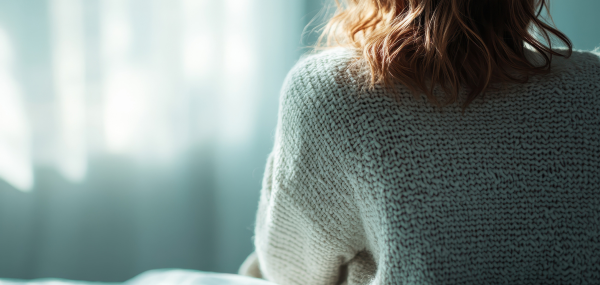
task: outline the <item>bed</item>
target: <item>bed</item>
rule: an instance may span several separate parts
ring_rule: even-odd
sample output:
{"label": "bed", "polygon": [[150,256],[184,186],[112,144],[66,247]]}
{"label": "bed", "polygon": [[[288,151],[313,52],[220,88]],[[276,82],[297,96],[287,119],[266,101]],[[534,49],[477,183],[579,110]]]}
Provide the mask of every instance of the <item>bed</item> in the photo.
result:
{"label": "bed", "polygon": [[145,272],[123,283],[113,283],[91,282],[54,279],[23,280],[5,279],[0,279],[0,285],[115,285],[119,284],[124,285],[216,285],[275,285],[275,284],[261,279],[253,278],[239,275],[203,272],[190,270],[174,269],[162,269],[160,270],[153,270]]}

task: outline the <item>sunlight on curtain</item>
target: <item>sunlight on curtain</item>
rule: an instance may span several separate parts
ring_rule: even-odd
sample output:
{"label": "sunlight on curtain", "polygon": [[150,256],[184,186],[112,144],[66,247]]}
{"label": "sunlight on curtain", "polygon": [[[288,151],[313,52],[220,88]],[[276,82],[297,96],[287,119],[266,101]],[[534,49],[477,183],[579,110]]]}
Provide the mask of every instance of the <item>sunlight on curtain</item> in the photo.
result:
{"label": "sunlight on curtain", "polygon": [[224,35],[224,57],[222,83],[224,89],[220,104],[222,125],[219,139],[220,143],[231,144],[245,143],[252,135],[254,128],[254,119],[257,101],[257,82],[256,71],[259,67],[256,62],[259,36],[257,32],[255,15],[259,14],[254,10],[259,8],[255,0],[225,0]]}
{"label": "sunlight on curtain", "polygon": [[136,146],[136,138],[140,138],[145,124],[151,124],[151,121],[144,121],[144,117],[150,119],[149,106],[154,97],[150,92],[155,89],[155,81],[151,79],[151,71],[141,66],[143,62],[134,62],[134,31],[132,25],[131,10],[131,1],[125,0],[105,0],[100,2],[101,48],[103,78],[104,110],[104,126],[106,145],[109,151],[118,152],[124,152],[133,151]]}
{"label": "sunlight on curtain", "polygon": [[[190,147],[205,140],[213,140],[220,145],[242,145],[250,141],[255,129],[260,83],[259,69],[260,37],[257,15],[261,6],[258,0],[231,0],[221,1],[199,0],[154,0],[150,1],[128,0],[100,0],[95,10],[98,15],[98,66],[87,66],[94,43],[85,34],[84,7],[92,2],[83,0],[51,0],[50,7],[52,55],[57,122],[56,132],[55,163],[60,172],[69,180],[75,182],[84,180],[89,156],[95,153],[111,153],[128,156],[141,161],[161,163],[171,162]],[[100,100],[89,100],[87,76],[91,72],[98,72]],[[102,127],[100,142],[90,142],[88,129]],[[96,124],[89,115],[100,110],[101,122]],[[97,144],[100,148],[90,148],[90,143]]]}
{"label": "sunlight on curtain", "polygon": [[29,191],[33,186],[33,170],[31,158],[31,149],[30,132],[26,117],[24,106],[19,88],[13,74],[13,63],[14,51],[9,37],[5,30],[0,27],[0,139],[0,176],[15,187],[23,191]]}
{"label": "sunlight on curtain", "polygon": [[205,78],[214,72],[218,65],[219,49],[218,51],[219,33],[219,26],[215,24],[219,21],[217,15],[219,2],[206,0],[182,0],[181,8],[183,16],[183,36],[182,59],[186,80],[186,84],[194,84]]}
{"label": "sunlight on curtain", "polygon": [[[122,155],[148,162],[163,163],[171,162],[191,147],[205,141],[213,141],[223,147],[247,144],[256,130],[257,111],[260,100],[261,76],[258,72],[263,64],[258,61],[263,34],[259,32],[260,10],[264,3],[258,0],[154,0],[150,1],[130,0],[50,0],[48,4],[53,96],[53,102],[43,108],[55,118],[43,118],[51,128],[52,140],[45,143],[45,149],[51,149],[50,162],[70,182],[81,182],[85,180],[90,157],[104,153]],[[2,131],[6,133],[1,143],[6,145],[0,150],[3,154],[1,175],[22,189],[30,189],[33,183],[31,166],[35,159],[29,150],[30,145],[24,108],[17,106],[22,100],[10,69],[10,43],[7,35],[2,35],[2,92],[3,107],[10,110],[2,113]],[[98,18],[96,41],[85,8]],[[91,74],[97,74],[99,78],[91,80]]]}
{"label": "sunlight on curtain", "polygon": [[222,1],[204,0],[181,0],[182,22],[182,41],[180,61],[183,65],[184,91],[190,98],[191,106],[188,110],[194,114],[189,114],[190,127],[196,131],[188,138],[199,143],[209,141],[215,134],[216,129],[215,125],[218,121],[216,108],[209,108],[205,106],[215,106],[217,101],[214,95],[220,91],[219,79],[222,71],[221,60],[223,56],[221,47],[222,31],[221,13],[223,5]]}
{"label": "sunlight on curtain", "polygon": [[85,73],[83,10],[82,0],[51,0],[50,4],[52,49],[54,81],[55,91],[58,108],[59,123],[58,132],[57,158],[56,163],[61,173],[70,181],[79,182],[83,180],[85,176],[87,164],[86,134]]}

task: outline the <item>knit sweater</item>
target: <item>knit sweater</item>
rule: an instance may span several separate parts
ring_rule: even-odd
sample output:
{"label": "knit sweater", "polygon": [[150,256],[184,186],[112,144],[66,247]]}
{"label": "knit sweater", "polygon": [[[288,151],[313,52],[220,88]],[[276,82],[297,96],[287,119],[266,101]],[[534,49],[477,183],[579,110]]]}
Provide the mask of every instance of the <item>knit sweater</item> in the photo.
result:
{"label": "knit sweater", "polygon": [[478,97],[462,115],[460,104],[445,107],[441,110],[425,100],[417,100],[407,88],[398,85],[393,96],[384,88],[365,89],[348,66],[354,56],[350,50],[335,49],[305,57],[290,71],[282,90],[274,148],[268,158],[255,229],[255,246],[262,277],[281,284],[600,284],[600,56],[590,52],[575,52],[570,59],[554,58],[552,73],[532,76],[527,83],[509,84],[486,92],[485,97]]}

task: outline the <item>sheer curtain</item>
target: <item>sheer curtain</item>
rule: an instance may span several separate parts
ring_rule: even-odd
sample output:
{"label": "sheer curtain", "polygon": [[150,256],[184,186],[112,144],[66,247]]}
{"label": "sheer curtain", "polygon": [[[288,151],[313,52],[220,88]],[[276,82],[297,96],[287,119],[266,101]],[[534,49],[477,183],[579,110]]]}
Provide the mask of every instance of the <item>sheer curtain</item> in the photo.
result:
{"label": "sheer curtain", "polygon": [[252,249],[252,231],[264,165],[272,144],[276,121],[279,90],[287,72],[302,52],[301,33],[307,19],[307,0],[0,0],[0,277],[11,278],[59,277],[73,279],[121,281],[152,268],[185,268],[233,273]]}

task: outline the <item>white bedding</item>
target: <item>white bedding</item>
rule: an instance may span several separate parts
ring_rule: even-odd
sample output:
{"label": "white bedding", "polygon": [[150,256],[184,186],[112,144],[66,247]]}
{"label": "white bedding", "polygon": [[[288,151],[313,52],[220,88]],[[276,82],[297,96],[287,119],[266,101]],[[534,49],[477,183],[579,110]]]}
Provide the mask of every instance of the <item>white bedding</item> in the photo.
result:
{"label": "white bedding", "polygon": [[123,283],[107,283],[91,282],[75,281],[55,279],[43,279],[26,281],[22,280],[0,279],[0,285],[114,285],[118,284],[125,285],[274,285],[276,284],[263,280],[239,275],[203,272],[190,270],[172,269],[165,269],[163,270],[154,270],[148,271],[139,275],[134,278]]}

